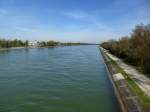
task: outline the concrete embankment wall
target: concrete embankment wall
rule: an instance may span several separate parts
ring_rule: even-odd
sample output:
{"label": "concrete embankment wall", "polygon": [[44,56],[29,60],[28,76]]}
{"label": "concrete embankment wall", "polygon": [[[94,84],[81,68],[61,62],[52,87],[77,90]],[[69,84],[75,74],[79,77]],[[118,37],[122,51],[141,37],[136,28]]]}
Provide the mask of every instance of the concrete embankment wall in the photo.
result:
{"label": "concrete embankment wall", "polygon": [[108,71],[108,75],[112,83],[116,97],[117,97],[118,101],[123,112],[143,112],[141,107],[138,102],[138,97],[137,99],[136,93],[135,95],[128,86],[126,81],[124,77],[121,73],[118,73],[116,69],[113,65],[111,61],[108,57],[106,53],[107,51],[104,49],[100,47],[100,51],[103,57],[104,61],[105,64]]}

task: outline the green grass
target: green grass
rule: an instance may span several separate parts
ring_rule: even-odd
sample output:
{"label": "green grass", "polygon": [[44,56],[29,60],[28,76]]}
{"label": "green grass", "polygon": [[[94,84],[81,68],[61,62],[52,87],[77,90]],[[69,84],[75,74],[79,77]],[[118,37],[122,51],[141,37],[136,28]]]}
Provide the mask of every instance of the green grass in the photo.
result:
{"label": "green grass", "polygon": [[129,79],[127,79],[128,84],[132,89],[138,96],[139,97],[141,102],[144,107],[149,108],[150,108],[150,97],[149,97],[146,95],[144,93],[133,80]]}
{"label": "green grass", "polygon": [[128,75],[129,74],[125,74],[127,73],[120,67],[119,67],[117,63],[107,56],[111,61],[110,61],[113,67],[115,67],[115,69],[116,69],[118,73],[122,73],[125,78],[126,81],[128,85],[132,90],[134,93],[138,95],[140,101],[144,108],[150,108],[150,97],[144,94],[144,93],[139,87]]}

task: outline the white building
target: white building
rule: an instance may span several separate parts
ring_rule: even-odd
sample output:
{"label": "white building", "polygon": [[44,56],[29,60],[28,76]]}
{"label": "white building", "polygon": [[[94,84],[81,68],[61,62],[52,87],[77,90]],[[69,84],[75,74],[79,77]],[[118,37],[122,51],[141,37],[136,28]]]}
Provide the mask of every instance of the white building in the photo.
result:
{"label": "white building", "polygon": [[36,40],[34,41],[29,41],[29,46],[36,47],[38,46],[38,41]]}

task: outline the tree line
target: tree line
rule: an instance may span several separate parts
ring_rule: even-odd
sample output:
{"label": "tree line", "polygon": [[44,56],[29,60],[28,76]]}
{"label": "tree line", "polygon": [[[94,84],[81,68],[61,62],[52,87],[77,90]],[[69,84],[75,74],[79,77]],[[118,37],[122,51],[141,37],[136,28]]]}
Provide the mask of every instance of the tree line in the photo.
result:
{"label": "tree line", "polygon": [[16,39],[12,40],[0,39],[0,48],[4,48],[17,47],[23,47],[28,46],[28,41],[23,41]]}
{"label": "tree line", "polygon": [[[16,39],[12,40],[0,39],[0,48],[4,48],[19,47],[26,47],[30,46],[30,42],[28,40],[24,41]],[[37,41],[36,45],[34,46],[37,47],[42,47],[57,46],[64,46],[79,45],[92,45],[87,43],[73,42],[64,42],[64,43],[56,41],[50,40],[48,41]]]}
{"label": "tree line", "polygon": [[49,41],[41,41],[37,42],[39,47],[43,47],[54,46],[66,46],[79,45],[87,45],[88,43],[72,42],[63,42],[65,43],[51,40]]}
{"label": "tree line", "polygon": [[102,47],[108,50],[113,54],[121,58],[125,61],[133,65],[140,67],[144,72],[149,74],[150,72],[150,24],[146,25],[140,24],[141,25],[137,25],[132,32],[133,33],[129,36],[126,36],[121,38],[118,40],[110,40],[101,44]]}
{"label": "tree line", "polygon": [[94,44],[87,43],[73,42],[60,42],[51,40],[49,41],[45,42],[47,41],[42,41],[40,42],[39,40],[38,45],[39,47],[43,47],[54,46],[69,46],[82,45],[96,45]]}
{"label": "tree line", "polygon": [[56,41],[51,40],[49,41],[45,42],[47,41],[42,41],[40,42],[39,40],[38,45],[39,47],[43,47],[54,46],[58,46],[60,42],[56,42]]}

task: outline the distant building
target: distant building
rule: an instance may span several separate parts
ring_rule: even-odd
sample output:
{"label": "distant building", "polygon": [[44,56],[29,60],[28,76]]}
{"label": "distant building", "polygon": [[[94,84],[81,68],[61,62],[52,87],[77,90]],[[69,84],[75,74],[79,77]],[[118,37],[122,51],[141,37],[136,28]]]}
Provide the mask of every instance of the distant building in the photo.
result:
{"label": "distant building", "polygon": [[29,41],[29,46],[34,47],[35,47],[39,46],[39,42],[36,40],[34,41]]}

